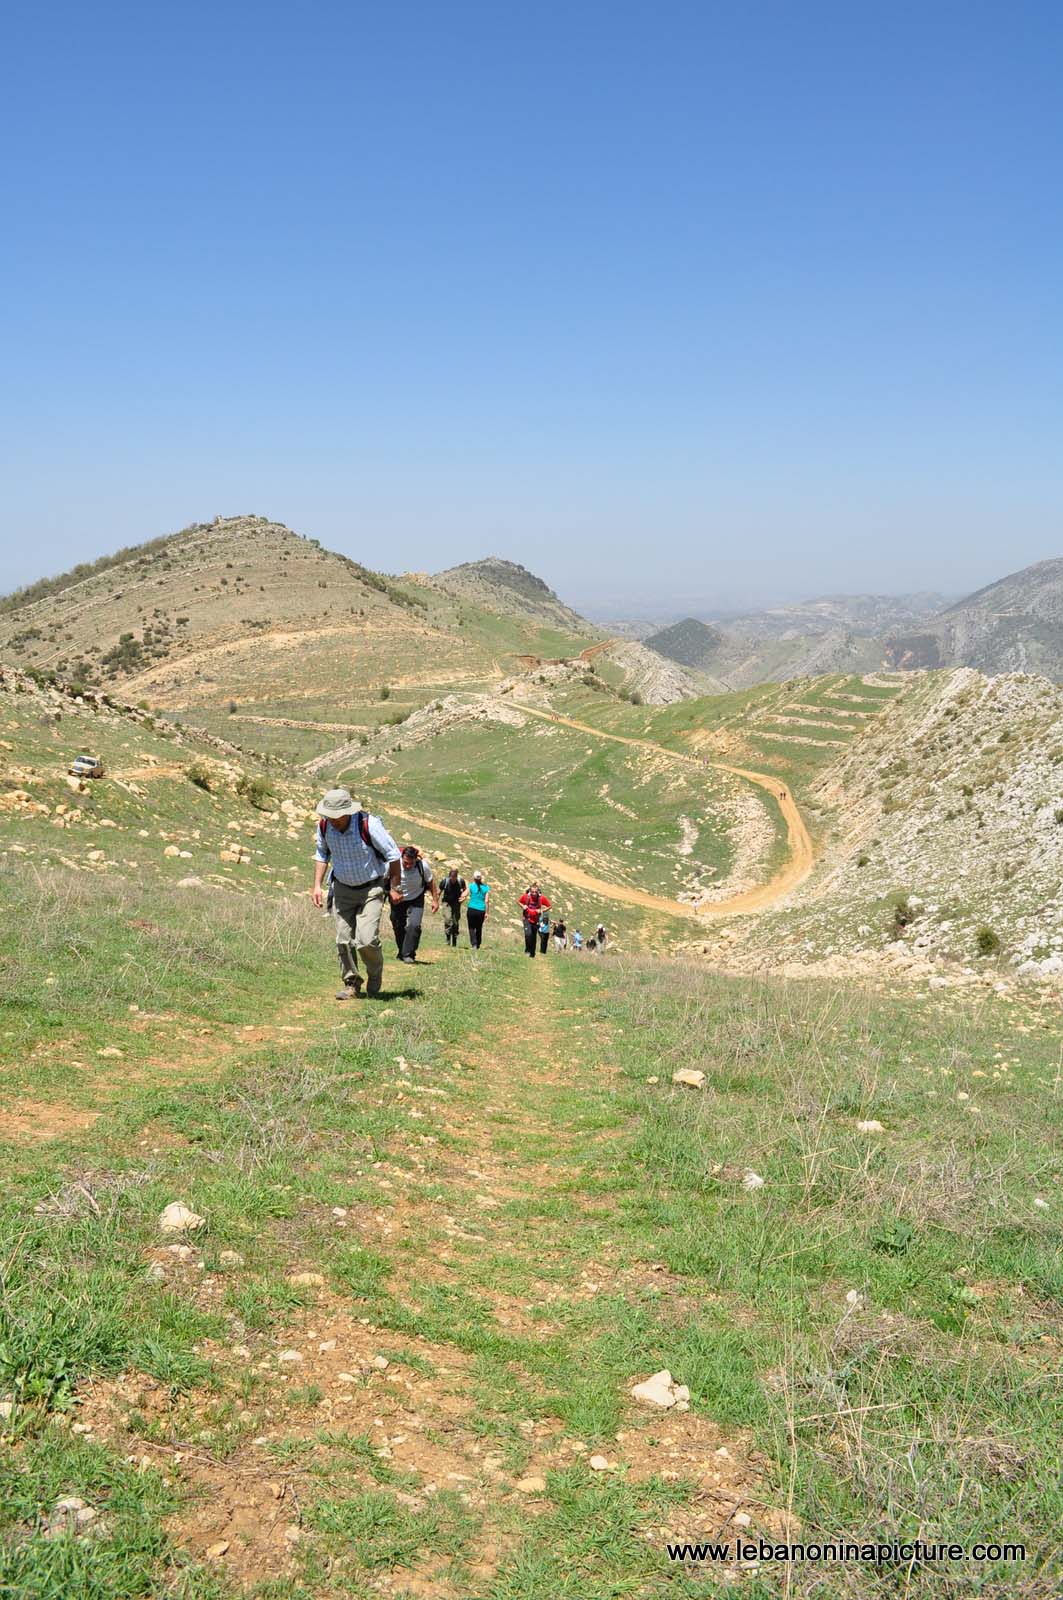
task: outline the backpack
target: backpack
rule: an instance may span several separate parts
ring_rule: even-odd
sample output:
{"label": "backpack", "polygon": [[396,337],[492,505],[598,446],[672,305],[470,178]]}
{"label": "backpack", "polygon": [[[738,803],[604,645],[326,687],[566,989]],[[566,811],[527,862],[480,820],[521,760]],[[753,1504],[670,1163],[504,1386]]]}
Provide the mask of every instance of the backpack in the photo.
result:
{"label": "backpack", "polygon": [[428,881],[423,864],[422,858],[418,854],[415,864],[421,878],[422,894],[427,887]]}
{"label": "backpack", "polygon": [[533,900],[529,895],[527,902],[524,907],[524,916],[527,921],[538,923],[541,910],[541,904],[542,898],[541,895]]}
{"label": "backpack", "polygon": [[[372,839],[369,828],[369,813],[360,809],[354,816],[359,835],[362,841],[375,855],[382,866],[386,864],[386,858],[377,848]],[[318,829],[320,838],[323,844],[326,838],[328,818],[320,818],[318,824]]]}

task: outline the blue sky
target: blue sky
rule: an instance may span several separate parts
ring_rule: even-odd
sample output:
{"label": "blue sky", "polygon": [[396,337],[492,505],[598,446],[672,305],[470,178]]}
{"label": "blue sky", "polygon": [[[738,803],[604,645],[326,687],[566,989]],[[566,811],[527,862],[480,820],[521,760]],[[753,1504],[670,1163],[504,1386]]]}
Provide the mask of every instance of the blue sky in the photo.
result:
{"label": "blue sky", "polygon": [[126,5],[17,2],[8,9],[0,72],[5,323],[0,458],[4,484],[0,589],[218,512],[258,511],[386,570],[439,566],[491,552],[522,560],[579,602],[711,604],[857,589],[972,588],[1029,561],[1063,553],[1061,251],[1063,7],[1052,3],[645,0],[483,3]]}

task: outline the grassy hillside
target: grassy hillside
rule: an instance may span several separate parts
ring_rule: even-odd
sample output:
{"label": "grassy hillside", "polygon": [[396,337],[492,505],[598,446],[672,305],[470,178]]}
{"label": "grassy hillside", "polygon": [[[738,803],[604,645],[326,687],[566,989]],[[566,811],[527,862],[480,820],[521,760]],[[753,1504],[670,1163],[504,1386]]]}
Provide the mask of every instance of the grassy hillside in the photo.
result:
{"label": "grassy hillside", "polygon": [[728,760],[779,775],[802,797],[807,796],[813,780],[841,755],[912,681],[868,679],[859,675],[830,675],[699,698],[664,707],[636,707],[574,683],[551,698],[556,710],[612,733],[650,740],[683,753]]}
{"label": "grassy hillside", "polygon": [[[1004,1002],[871,998],[848,984],[753,982],[635,955],[526,961],[500,919],[479,962],[427,933],[422,966],[388,965],[382,1004],[335,1005],[329,928],[293,888],[305,881],[308,828],[252,804],[231,754],[9,684],[0,717],[9,777],[46,815],[4,790],[0,944],[0,1433],[0,1585],[7,1594],[102,1600],[422,1595],[446,1600],[599,1600],[672,1594],[935,1596],[1046,1598],[1059,1589],[1058,1356],[1063,1296],[1056,1211],[1061,1168],[1055,1106],[1062,1037],[1058,1013]],[[699,1566],[669,1560],[669,1542],[734,1536],[1022,1540],[1027,1561],[741,1570],[734,1556]],[[75,796],[60,773],[66,748],[90,739],[123,776]],[[630,1387],[665,1365],[690,1392],[689,1409],[664,1412],[634,1402]],[[204,1221],[181,1237],[161,1234],[158,1217],[178,1200]],[[251,861],[220,863],[217,849],[237,831]],[[177,768],[216,759],[210,793]],[[705,1071],[702,1090],[672,1086],[677,1067]]]}
{"label": "grassy hillside", "polygon": [[113,688],[126,699],[190,717],[227,737],[226,717],[243,718],[238,741],[302,760],[335,742],[333,728],[314,733],[317,723],[366,728],[452,689],[484,687],[518,667],[524,655],[576,655],[595,631],[562,606],[489,609],[490,587],[480,599],[423,583],[390,579],[261,517],[236,517],[198,525],[31,586],[0,603],[0,659],[83,684]]}
{"label": "grassy hillside", "polygon": [[[580,732],[527,719],[517,726],[481,721],[398,750],[385,771],[365,773],[370,784],[386,779],[379,792],[428,813],[473,823],[488,835],[516,835],[536,842],[619,881],[675,893],[726,875],[732,854],[727,828],[734,785],[714,774],[707,785],[701,775],[677,769],[664,760],[591,740]],[[681,817],[688,821],[689,850],[680,855],[685,832]]]}

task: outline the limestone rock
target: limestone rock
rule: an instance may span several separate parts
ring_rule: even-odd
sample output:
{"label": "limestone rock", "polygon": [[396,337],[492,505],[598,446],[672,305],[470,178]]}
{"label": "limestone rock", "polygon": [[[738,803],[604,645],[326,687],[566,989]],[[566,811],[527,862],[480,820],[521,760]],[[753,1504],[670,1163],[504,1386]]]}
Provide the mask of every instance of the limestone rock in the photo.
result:
{"label": "limestone rock", "polygon": [[175,1201],[169,1204],[160,1215],[158,1226],[163,1233],[182,1233],[196,1230],[204,1225],[205,1219],[180,1202]]}
{"label": "limestone rock", "polygon": [[697,1089],[704,1088],[706,1081],[706,1075],[703,1071],[696,1069],[677,1069],[672,1076],[672,1083]]}
{"label": "limestone rock", "polygon": [[76,1496],[68,1496],[57,1500],[48,1518],[44,1536],[48,1539],[55,1539],[71,1534],[76,1535],[85,1531],[97,1520],[99,1514],[96,1509]]}
{"label": "limestone rock", "polygon": [[669,1410],[681,1403],[689,1404],[689,1389],[684,1385],[678,1385],[673,1380],[671,1372],[667,1369],[663,1369],[646,1380],[635,1384],[631,1390],[632,1397],[641,1402]]}

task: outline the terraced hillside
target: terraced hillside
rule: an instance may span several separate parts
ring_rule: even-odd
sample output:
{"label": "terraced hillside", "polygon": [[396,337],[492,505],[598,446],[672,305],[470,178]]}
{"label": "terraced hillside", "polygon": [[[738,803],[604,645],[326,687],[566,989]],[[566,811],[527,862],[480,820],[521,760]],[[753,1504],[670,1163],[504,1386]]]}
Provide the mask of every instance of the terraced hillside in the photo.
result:
{"label": "terraced hillside", "polygon": [[[368,784],[406,817],[452,829],[452,838],[529,851],[563,902],[575,874],[591,874],[599,883],[601,916],[608,922],[610,889],[614,900],[613,923],[628,921],[637,940],[655,945],[676,936],[675,914],[696,914],[710,920],[760,904],[759,886],[776,886],[767,901],[792,891],[807,873],[805,819],[791,810],[794,795],[808,806],[813,781],[895,697],[894,686],[840,678],[681,701],[664,707],[639,706],[611,690],[596,657],[593,670],[562,665],[508,680],[487,693],[444,696],[369,743],[346,740],[308,765],[319,781],[345,779]],[[814,810],[807,819],[816,833],[826,827]]]}
{"label": "terraced hillside", "polygon": [[794,962],[863,966],[998,981],[1002,971],[1056,981],[1063,973],[1063,743],[1063,692],[1043,678],[1015,675],[988,678],[969,669],[918,675],[906,688],[892,715],[871,721],[861,739],[819,775],[809,789],[810,806],[830,821],[830,842],[799,915],[790,911],[756,933],[756,940],[770,945],[774,961],[783,949]]}

